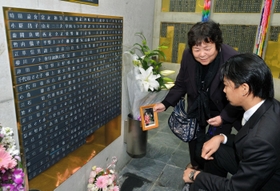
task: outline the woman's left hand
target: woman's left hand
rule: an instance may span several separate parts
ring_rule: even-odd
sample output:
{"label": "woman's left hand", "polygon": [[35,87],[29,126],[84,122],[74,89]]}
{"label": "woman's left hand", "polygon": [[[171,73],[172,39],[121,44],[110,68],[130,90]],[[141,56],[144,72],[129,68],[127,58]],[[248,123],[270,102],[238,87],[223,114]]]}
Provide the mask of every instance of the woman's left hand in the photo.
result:
{"label": "woman's left hand", "polygon": [[220,115],[209,119],[208,121],[207,119],[208,124],[213,126],[216,127],[223,125],[222,124],[222,119]]}

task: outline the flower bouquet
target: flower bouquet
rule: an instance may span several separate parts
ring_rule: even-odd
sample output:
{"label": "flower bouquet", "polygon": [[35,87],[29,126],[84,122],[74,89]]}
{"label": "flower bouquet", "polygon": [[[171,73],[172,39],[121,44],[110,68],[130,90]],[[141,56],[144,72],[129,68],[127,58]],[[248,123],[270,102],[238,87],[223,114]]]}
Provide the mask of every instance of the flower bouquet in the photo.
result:
{"label": "flower bouquet", "polygon": [[165,70],[161,71],[161,67],[162,63],[159,59],[166,59],[165,54],[162,50],[167,48],[167,46],[161,45],[156,49],[152,50],[147,46],[147,42],[145,36],[141,33],[136,33],[142,40],[142,44],[135,43],[132,48],[124,54],[125,66],[125,73],[127,76],[126,84],[127,82],[128,93],[130,108],[133,119],[140,120],[140,106],[156,103],[162,101],[168,92],[167,90],[171,88],[174,84],[173,80],[166,76],[170,74],[175,73],[175,71],[169,70]]}
{"label": "flower bouquet", "polygon": [[11,128],[9,127],[4,127],[0,126],[0,191],[24,191],[24,174],[19,153],[20,152],[16,148],[15,140],[13,138],[13,132]]}
{"label": "flower bouquet", "polygon": [[89,177],[88,184],[87,189],[88,187],[88,191],[119,191],[119,188],[117,184],[117,175],[115,169],[115,164],[117,160],[116,157],[113,157],[112,162],[106,169],[104,169],[100,167],[93,166]]}

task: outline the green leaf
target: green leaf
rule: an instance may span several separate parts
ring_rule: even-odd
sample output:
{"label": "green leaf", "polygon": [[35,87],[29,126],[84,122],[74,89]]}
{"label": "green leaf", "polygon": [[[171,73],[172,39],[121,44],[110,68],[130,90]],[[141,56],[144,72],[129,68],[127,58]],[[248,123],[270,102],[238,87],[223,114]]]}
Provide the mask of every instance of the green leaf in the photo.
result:
{"label": "green leaf", "polygon": [[134,43],[132,48],[130,49],[130,53],[134,54],[138,54],[135,52],[138,51],[142,54],[140,55],[138,55],[138,59],[141,63],[142,67],[146,70],[151,66],[153,67],[153,73],[154,75],[158,74],[162,76],[156,80],[160,83],[160,87],[157,91],[161,91],[161,87],[165,87],[165,85],[163,85],[167,82],[164,82],[163,77],[160,73],[160,68],[161,70],[162,62],[159,60],[163,59],[166,60],[166,56],[164,52],[161,50],[169,48],[167,46],[163,44],[159,46],[155,49],[150,49],[148,45],[147,46],[147,41],[145,37],[142,32],[138,32],[134,34],[142,39],[141,43]]}

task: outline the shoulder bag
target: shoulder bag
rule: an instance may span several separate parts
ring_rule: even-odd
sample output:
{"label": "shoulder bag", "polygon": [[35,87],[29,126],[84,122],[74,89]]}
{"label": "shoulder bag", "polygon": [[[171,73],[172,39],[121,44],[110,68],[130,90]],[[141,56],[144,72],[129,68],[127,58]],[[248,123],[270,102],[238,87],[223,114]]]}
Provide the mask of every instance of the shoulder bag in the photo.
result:
{"label": "shoulder bag", "polygon": [[199,126],[198,122],[196,118],[189,118],[188,115],[185,110],[185,99],[181,99],[175,107],[168,120],[168,124],[172,132],[180,139],[185,142],[188,142],[192,140],[196,139],[196,132],[198,131],[199,127]]}

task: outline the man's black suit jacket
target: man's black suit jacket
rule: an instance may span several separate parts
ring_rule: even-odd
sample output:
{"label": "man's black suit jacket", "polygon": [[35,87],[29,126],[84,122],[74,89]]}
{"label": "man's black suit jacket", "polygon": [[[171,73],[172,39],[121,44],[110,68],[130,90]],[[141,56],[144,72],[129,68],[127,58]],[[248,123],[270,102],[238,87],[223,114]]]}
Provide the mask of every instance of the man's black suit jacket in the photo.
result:
{"label": "man's black suit jacket", "polygon": [[204,190],[215,191],[227,190],[246,191],[256,191],[260,190],[273,191],[280,191],[280,103],[275,100],[266,100],[250,118],[237,134],[228,137],[228,145],[232,144],[235,146],[237,155],[239,161],[239,166],[237,172],[229,179],[224,178],[202,172],[196,176],[195,186]]}

